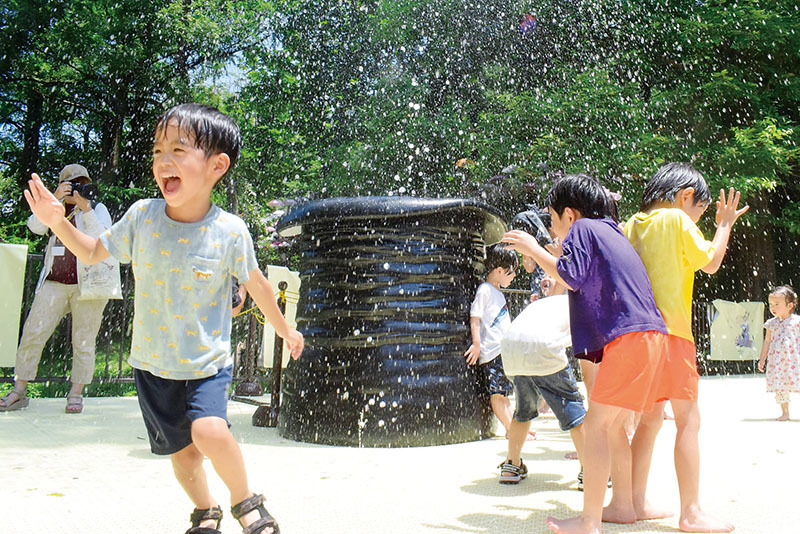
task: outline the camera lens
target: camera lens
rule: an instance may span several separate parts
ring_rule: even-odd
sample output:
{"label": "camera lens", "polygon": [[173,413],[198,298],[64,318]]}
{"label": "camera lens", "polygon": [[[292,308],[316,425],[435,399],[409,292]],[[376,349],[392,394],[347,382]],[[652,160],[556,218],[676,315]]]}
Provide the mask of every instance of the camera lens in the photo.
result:
{"label": "camera lens", "polygon": [[88,200],[97,200],[99,191],[95,185],[91,184],[74,184],[72,187],[72,193],[75,194],[76,193],[82,197]]}

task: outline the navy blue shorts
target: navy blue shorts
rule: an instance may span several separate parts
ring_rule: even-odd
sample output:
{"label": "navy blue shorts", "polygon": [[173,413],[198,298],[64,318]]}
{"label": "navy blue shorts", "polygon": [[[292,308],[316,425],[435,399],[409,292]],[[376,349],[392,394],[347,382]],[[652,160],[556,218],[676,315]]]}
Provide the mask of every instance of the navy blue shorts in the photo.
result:
{"label": "navy blue shorts", "polygon": [[496,394],[507,396],[513,391],[513,387],[511,383],[504,373],[501,356],[499,355],[492,360],[478,366],[481,379],[481,387],[491,395]]}
{"label": "navy blue shorts", "polygon": [[221,370],[215,376],[194,380],[172,380],[158,377],[146,371],[134,369],[134,377],[140,406],[149,437],[152,453],[160,455],[168,455],[178,452],[192,443],[191,432],[191,425],[194,420],[204,417],[220,417],[230,425],[227,419],[227,406],[232,375],[232,365]]}
{"label": "navy blue shorts", "polygon": [[586,414],[582,398],[570,366],[568,366],[559,372],[545,376],[514,376],[513,380],[516,393],[516,409],[514,415],[514,419],[520,422],[528,422],[537,417],[540,397],[544,397],[559,422],[561,430],[570,430],[583,422]]}

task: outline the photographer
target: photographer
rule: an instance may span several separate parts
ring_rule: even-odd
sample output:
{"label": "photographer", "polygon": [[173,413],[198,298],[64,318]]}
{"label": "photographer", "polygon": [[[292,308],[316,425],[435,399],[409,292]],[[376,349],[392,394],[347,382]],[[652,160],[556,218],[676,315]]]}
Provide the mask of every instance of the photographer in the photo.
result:
{"label": "photographer", "polygon": [[[93,379],[95,356],[95,339],[100,328],[103,312],[110,296],[119,297],[119,277],[118,264],[109,265],[97,264],[106,272],[96,273],[82,263],[52,234],[46,246],[43,266],[29,314],[25,322],[16,357],[14,388],[8,394],[0,398],[0,411],[11,411],[26,407],[29,402],[27,395],[27,383],[35,378],[43,347],[65,314],[72,313],[72,333],[73,359],[70,377],[72,384],[67,397],[66,413],[81,413],[83,408],[83,387]],[[96,201],[96,191],[85,167],[77,164],[69,164],[59,174],[59,184],[54,194],[65,205],[67,218],[81,231],[97,237],[111,226],[112,222],[108,211],[104,205]],[[30,231],[43,236],[49,229],[32,214],[28,220]],[[114,287],[98,292],[95,281],[102,277]]]}

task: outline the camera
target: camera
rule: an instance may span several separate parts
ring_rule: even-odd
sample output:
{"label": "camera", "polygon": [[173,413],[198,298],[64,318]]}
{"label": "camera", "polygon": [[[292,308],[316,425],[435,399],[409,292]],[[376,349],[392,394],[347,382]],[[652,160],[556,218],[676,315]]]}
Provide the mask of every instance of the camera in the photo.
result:
{"label": "camera", "polygon": [[91,184],[85,184],[73,183],[71,191],[72,194],[76,193],[85,199],[91,201],[95,201],[99,196],[99,190],[95,185]]}
{"label": "camera", "polygon": [[513,219],[511,223],[511,228],[522,230],[533,236],[541,246],[549,245],[552,241],[548,230],[552,223],[550,214],[547,210],[539,209],[534,206],[529,206],[529,210],[517,214]]}

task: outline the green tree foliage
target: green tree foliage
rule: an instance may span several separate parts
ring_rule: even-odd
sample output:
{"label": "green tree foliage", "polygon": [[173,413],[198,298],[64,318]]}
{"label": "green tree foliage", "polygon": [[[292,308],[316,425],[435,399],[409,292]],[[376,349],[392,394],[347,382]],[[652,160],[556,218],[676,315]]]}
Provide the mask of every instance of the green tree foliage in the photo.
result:
{"label": "green tree foliage", "polygon": [[[16,190],[2,192],[18,198],[31,170],[51,179],[65,163],[79,161],[88,167],[103,191],[104,201],[119,212],[135,198],[156,193],[148,168],[153,124],[166,105],[194,99],[195,95],[210,96],[205,89],[242,52],[263,36],[270,12],[268,3],[253,0],[234,2],[215,0],[91,0],[79,1],[11,0],[2,6],[2,25],[10,37],[0,41],[0,129],[2,140],[0,159],[3,175],[16,177]],[[10,206],[16,219],[26,216],[27,207],[23,201]]]}
{"label": "green tree foliage", "polygon": [[[5,38],[0,44],[0,185],[5,200],[32,167],[52,174],[66,159],[80,159],[103,176],[103,185],[122,207],[136,196],[155,193],[147,168],[152,122],[166,105],[191,98],[216,104],[233,114],[242,126],[246,146],[238,169],[215,199],[243,213],[257,235],[266,239],[272,208],[264,202],[270,198],[351,194],[480,195],[501,203],[493,192],[505,191],[510,209],[540,198],[550,183],[540,164],[556,172],[588,171],[623,194],[622,215],[635,210],[644,182],[661,163],[673,160],[694,161],[715,189],[734,184],[754,207],[732,252],[730,279],[789,280],[792,263],[786,253],[800,232],[800,187],[798,183],[800,7],[791,0],[666,0],[565,2],[517,0],[474,2],[463,0],[281,0],[271,1],[174,0],[8,1],[0,8]],[[753,255],[780,267],[752,274]],[[740,289],[722,275],[719,284],[759,294],[761,281]],[[523,31],[519,23],[526,13],[535,16],[537,24]],[[4,234],[20,236],[20,226],[8,226]]]}

